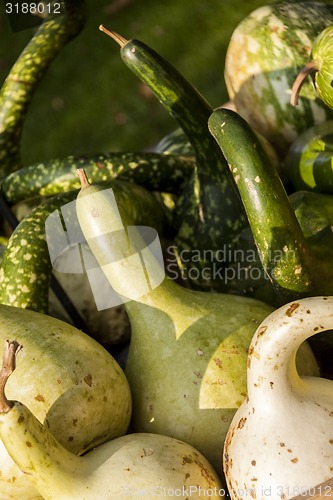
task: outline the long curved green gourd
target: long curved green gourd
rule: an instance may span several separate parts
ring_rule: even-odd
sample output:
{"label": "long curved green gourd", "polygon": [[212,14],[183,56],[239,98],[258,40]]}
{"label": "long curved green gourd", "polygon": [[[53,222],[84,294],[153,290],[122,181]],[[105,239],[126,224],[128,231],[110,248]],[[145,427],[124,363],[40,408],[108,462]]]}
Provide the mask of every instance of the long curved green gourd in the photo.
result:
{"label": "long curved green gourd", "polygon": [[[293,300],[304,296],[329,294],[333,293],[332,268],[332,250],[327,246],[313,245],[310,239],[306,239],[304,234],[289,201],[287,194],[280,178],[268,159],[247,122],[235,112],[229,110],[219,109],[212,114],[209,120],[209,129],[219,144],[227,160],[244,204],[255,241],[258,249],[262,264],[270,279],[272,285],[282,301]],[[242,148],[237,147],[242,143]]]}
{"label": "long curved green gourd", "polygon": [[320,332],[333,329],[333,297],[318,296],[304,299],[286,304],[266,318],[256,332],[250,346],[247,372],[248,398],[238,410],[229,429],[224,450],[224,468],[231,499],[238,500],[249,498],[304,498],[308,490],[309,497],[317,498],[332,497],[332,482],[316,492],[315,486],[332,479],[333,457],[332,419],[333,411],[333,381],[317,377],[300,377],[295,366],[295,354],[302,342]]}
{"label": "long curved green gourd", "polygon": [[[112,500],[128,498],[133,500],[141,496],[148,500],[156,500],[162,496],[175,496],[199,499],[203,495],[208,498],[224,498],[224,492],[220,481],[216,473],[204,457],[190,445],[170,437],[153,434],[130,434],[104,443],[82,457],[78,457],[65,449],[52,435],[47,427],[41,424],[27,406],[18,401],[8,400],[5,391],[5,385],[15,369],[16,356],[20,346],[17,342],[13,341],[6,344],[0,376],[1,381],[0,396],[0,437],[13,459],[45,500]],[[72,402],[68,400],[67,404],[71,408]]]}
{"label": "long curved green gourd", "polygon": [[[209,120],[210,131],[220,145],[228,162],[245,207],[262,266],[268,278],[263,286],[260,282],[253,295],[277,306],[289,301],[309,296],[333,294],[332,262],[333,258],[332,209],[332,196],[316,193],[294,193],[289,199],[280,178],[265,154],[248,123],[236,113],[229,110],[219,109],[212,114]],[[326,365],[327,355],[324,350],[328,347],[331,353],[333,339],[331,335],[324,337],[317,336],[316,343],[320,338],[323,344],[316,347],[318,356],[326,370],[332,375],[330,364]],[[239,148],[239,142],[244,146]]]}
{"label": "long curved green gourd", "polygon": [[[196,158],[196,164],[194,174],[188,181],[186,188],[178,200],[174,213],[174,226],[176,234],[176,254],[181,258],[183,250],[190,251],[194,249],[201,258],[189,262],[186,274],[193,287],[208,289],[215,285],[222,290],[233,289],[236,280],[227,282],[221,274],[215,277],[215,267],[226,268],[233,264],[233,249],[239,246],[239,237],[242,229],[248,225],[241,202],[224,158],[208,131],[207,124],[212,108],[197,90],[167,61],[145,44],[137,40],[128,40],[102,26],[99,28],[116,40],[121,47],[121,57],[133,73],[150,88],[160,102],[177,121],[193,147]],[[217,263],[214,259],[214,252],[228,246],[229,253],[225,261]]]}
{"label": "long curved green gourd", "polygon": [[[131,340],[126,370],[133,397],[133,430],[139,432],[152,432],[173,436],[191,444],[205,455],[220,474],[221,460],[224,437],[234,413],[246,395],[246,364],[248,347],[256,326],[274,309],[265,303],[246,297],[189,290],[182,287],[164,275],[164,268],[147,248],[140,253],[136,252],[137,246],[122,228],[133,225],[133,221],[120,200],[116,199],[117,208],[109,192],[99,185],[90,185],[81,171],[82,188],[78,196],[76,207],[79,223],[92,252],[112,287],[124,300],[131,324]],[[311,352],[303,352],[300,362],[302,369],[308,372],[316,371]],[[146,263],[143,269],[139,262],[138,257]],[[143,273],[149,277],[149,283],[143,278]]]}
{"label": "long curved green gourd", "polygon": [[[127,431],[131,415],[131,396],[129,386],[124,373],[112,357],[99,343],[72,326],[43,314],[7,306],[0,304],[0,342],[3,346],[7,339],[14,337],[23,347],[19,355],[20,359],[19,366],[8,382],[7,393],[10,398],[16,397],[31,409],[35,416],[65,448],[74,454],[81,454],[110,439],[124,435]],[[2,440],[0,440],[0,500],[19,499],[32,500],[38,497],[38,492],[26,474],[22,473],[7,452]]]}
{"label": "long curved green gourd", "polygon": [[[62,207],[76,199],[77,191],[69,191],[52,197],[37,207],[19,223],[10,237],[5,251],[3,255],[0,270],[0,303],[45,313],[49,312],[49,290],[52,271],[52,264],[50,259],[48,243],[46,239],[45,224],[48,217],[55,211],[60,211]],[[162,228],[165,223],[165,214],[161,204],[155,199],[154,195],[143,188],[132,183],[117,180],[112,182],[113,189],[128,207],[135,221],[140,221],[156,227],[156,229],[162,232]],[[59,233],[57,240],[56,234],[52,234],[52,241],[61,241],[63,235]]]}
{"label": "long curved green gourd", "polygon": [[0,91],[0,175],[1,179],[13,171],[21,167],[20,148],[24,120],[35,90],[43,77],[50,64],[65,45],[76,36],[83,28],[86,17],[84,0],[74,1],[68,0],[60,1],[62,14],[50,14],[45,20],[12,67]]}
{"label": "long curved green gourd", "polygon": [[310,128],[306,131],[299,135],[290,147],[284,161],[284,169],[286,178],[296,190],[303,190],[333,194],[333,121],[328,121]]}
{"label": "long curved green gourd", "polygon": [[313,76],[314,85],[318,96],[327,107],[329,109],[333,110],[333,92],[332,88],[333,72],[333,44],[332,40],[333,30],[333,24],[324,28],[314,41],[312,46],[311,55],[311,59],[301,70],[297,76],[292,87],[291,100],[291,105],[298,106],[298,96],[304,82],[309,75]]}
{"label": "long curved green gourd", "polygon": [[106,154],[92,155],[70,156],[63,158],[50,160],[46,162],[24,167],[10,174],[3,180],[1,185],[2,191],[8,203],[14,204],[29,198],[39,196],[51,196],[63,192],[79,189],[80,185],[76,172],[77,168],[84,168],[94,182],[101,182],[117,178],[134,182],[147,188],[146,189],[177,194],[182,190],[186,180],[192,175],[195,161],[193,155],[180,155],[162,154],[155,152],[111,152]]}

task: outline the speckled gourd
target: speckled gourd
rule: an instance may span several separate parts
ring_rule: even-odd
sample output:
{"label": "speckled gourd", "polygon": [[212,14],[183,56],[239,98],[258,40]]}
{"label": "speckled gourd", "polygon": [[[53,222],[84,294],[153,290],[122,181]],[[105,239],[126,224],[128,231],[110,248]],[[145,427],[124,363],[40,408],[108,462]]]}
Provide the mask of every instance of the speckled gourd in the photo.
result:
{"label": "speckled gourd", "polygon": [[[317,296],[289,303],[275,311],[264,320],[257,330],[250,345],[248,361],[247,378],[248,396],[236,413],[230,426],[225,443],[224,452],[224,469],[231,498],[239,500],[251,497],[261,500],[269,498],[282,498],[286,500],[299,495],[305,495],[306,490],[311,490],[314,496],[314,487],[330,479],[333,471],[333,381],[318,377],[301,377],[296,369],[295,360],[296,352],[303,341],[317,333],[333,328],[333,297]],[[322,489],[322,496],[332,497],[331,486],[329,490]]]}
{"label": "speckled gourd", "polygon": [[[206,456],[218,472],[222,472],[222,449],[225,435],[233,415],[246,396],[246,364],[248,347],[253,334],[260,322],[274,309],[270,306],[254,299],[228,294],[217,294],[187,290],[167,277],[156,287],[141,293],[139,287],[142,282],[139,278],[137,263],[119,256],[136,258],[136,250],[126,236],[117,242],[113,238],[118,229],[133,225],[130,217],[119,200],[116,207],[103,186],[89,185],[81,172],[83,189],[79,193],[76,206],[79,223],[89,246],[111,285],[124,298],[131,325],[131,343],[125,372],[129,381],[133,398],[133,429],[137,432],[151,432],[169,435],[188,442]],[[159,276],[164,272],[151,253],[145,251],[142,255],[150,276]],[[306,373],[318,373],[312,355],[305,345],[300,364]],[[116,255],[119,263],[115,266],[111,265]]]}
{"label": "speckled gourd", "polygon": [[[20,363],[7,384],[7,395],[11,398],[16,397],[31,409],[35,415],[65,448],[75,454],[80,454],[109,439],[120,436],[126,433],[131,415],[131,397],[128,383],[122,370],[108,352],[98,343],[77,329],[61,321],[42,314],[9,306],[0,305],[0,344],[4,344],[7,338],[15,338],[23,347],[20,353]],[[22,473],[8,453],[0,440],[0,499],[5,500],[20,498],[26,500],[37,498],[38,493],[26,474]]]}
{"label": "speckled gourd", "polygon": [[6,341],[2,368],[0,374],[1,385],[0,392],[0,436],[8,451],[21,470],[27,474],[45,500],[69,499],[74,500],[116,499],[125,498],[133,499],[143,495],[146,500],[152,500],[164,496],[176,496],[199,498],[203,494],[208,498],[223,498],[224,494],[219,480],[214,470],[204,457],[189,445],[173,438],[154,434],[130,434],[104,443],[82,457],[78,457],[67,450],[54,438],[47,427],[42,425],[29,409],[20,402],[7,399],[5,392],[6,383],[15,369],[17,354],[22,346],[15,341]]}

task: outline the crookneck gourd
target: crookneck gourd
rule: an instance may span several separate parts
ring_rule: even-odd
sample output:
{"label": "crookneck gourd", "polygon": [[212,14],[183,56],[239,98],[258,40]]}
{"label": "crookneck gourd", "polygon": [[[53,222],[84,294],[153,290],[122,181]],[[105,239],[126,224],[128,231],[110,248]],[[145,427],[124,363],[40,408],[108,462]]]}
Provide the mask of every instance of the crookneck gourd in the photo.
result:
{"label": "crookneck gourd", "polygon": [[[178,199],[174,212],[175,254],[181,264],[181,269],[185,268],[186,278],[193,288],[209,289],[216,286],[220,291],[232,290],[236,285],[236,277],[225,276],[225,269],[234,265],[234,249],[241,245],[240,234],[244,227],[248,226],[243,207],[224,158],[208,131],[207,122],[212,110],[205,98],[167,61],[151,48],[139,40],[127,40],[121,36],[101,26],[102,31],[106,32],[120,44],[122,59],[132,72],[151,89],[159,101],[176,120],[188,139],[195,153],[196,161],[194,172]],[[196,257],[182,260],[182,252],[188,254],[193,248],[197,251]],[[214,253],[222,248],[228,249],[221,260],[216,260]],[[243,286],[250,286],[246,282]]]}
{"label": "crookneck gourd", "polygon": [[[24,346],[20,354],[20,365],[7,383],[7,395],[11,398],[19,398],[22,403],[28,406],[38,419],[66,449],[75,454],[80,454],[112,438],[126,434],[131,415],[131,396],[129,386],[124,373],[109,353],[98,343],[74,327],[61,321],[42,314],[9,306],[0,305],[0,342],[2,346],[8,338],[15,337],[18,343]],[[38,493],[26,474],[19,471],[0,440],[0,499],[5,500],[13,498],[26,500],[36,498]]]}
{"label": "crookneck gourd", "polygon": [[[262,266],[268,278],[264,283],[260,281],[253,291],[253,295],[277,306],[292,300],[309,296],[333,294],[333,276],[332,272],[333,250],[333,234],[331,229],[333,220],[333,198],[329,195],[306,192],[296,192],[288,197],[280,177],[265,154],[249,124],[238,114],[230,110],[218,109],[209,118],[209,127],[224,153],[245,207]],[[331,377],[333,376],[330,359],[333,343],[333,335],[329,334],[309,341],[316,344],[316,354],[325,372]],[[240,142],[243,148],[237,147]]]}
{"label": "crookneck gourd", "polygon": [[[225,498],[221,483],[216,473],[204,457],[190,445],[170,437],[154,434],[134,433],[106,442],[83,456],[79,457],[68,451],[56,440],[47,427],[42,425],[27,406],[18,401],[8,400],[5,391],[5,386],[15,368],[16,357],[21,345],[15,341],[6,342],[3,360],[3,365],[0,374],[0,437],[15,462],[45,500],[112,500],[128,498],[133,500],[143,496],[147,500],[156,500],[162,496],[175,496],[201,498],[203,494],[208,498]],[[72,402],[67,399],[67,406],[71,406]]]}
{"label": "crookneck gourd", "polygon": [[310,490],[309,494],[316,498],[332,497],[332,487],[325,489],[324,485],[315,497],[315,486],[332,478],[333,462],[333,381],[318,377],[301,377],[296,369],[295,358],[299,346],[309,337],[333,328],[333,297],[323,297],[319,296],[288,303],[275,311],[264,320],[255,333],[249,351],[247,375],[248,396],[236,413],[228,431],[224,449],[224,469],[231,498],[239,500],[251,497],[260,500],[271,498],[289,499],[294,497],[301,498]]}
{"label": "crookneck gourd", "polygon": [[[126,370],[133,397],[133,429],[138,432],[153,432],[174,436],[191,444],[205,455],[220,473],[224,436],[234,413],[246,395],[246,365],[248,346],[258,324],[274,309],[270,306],[254,299],[234,295],[203,292],[185,289],[164,275],[164,269],[154,249],[142,240],[122,202],[114,197],[114,193],[100,185],[90,185],[83,171],[79,171],[82,185],[76,204],[78,220],[88,245],[113,289],[123,298],[131,322],[131,340]],[[318,373],[313,356],[305,344],[300,365],[307,373]]]}
{"label": "crookneck gourd", "polygon": [[4,177],[21,166],[21,139],[24,121],[30,104],[35,91],[51,63],[65,45],[81,32],[85,22],[86,17],[84,0],[78,0],[74,3],[70,0],[61,0],[61,15],[55,13],[49,14],[14,64],[2,86],[0,93],[0,179]]}

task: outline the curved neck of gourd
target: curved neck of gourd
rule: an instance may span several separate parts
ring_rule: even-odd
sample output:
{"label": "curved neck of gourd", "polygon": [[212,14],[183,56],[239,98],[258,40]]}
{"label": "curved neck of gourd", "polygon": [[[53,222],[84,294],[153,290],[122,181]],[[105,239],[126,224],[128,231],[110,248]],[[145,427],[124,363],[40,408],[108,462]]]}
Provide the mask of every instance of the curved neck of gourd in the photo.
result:
{"label": "curved neck of gourd", "polygon": [[277,405],[288,403],[288,399],[294,394],[304,394],[304,383],[297,371],[295,361],[297,350],[304,341],[317,333],[333,328],[333,297],[312,297],[289,303],[276,310],[264,320],[256,332],[252,340],[249,351],[247,381],[248,379],[248,396],[254,406],[269,406],[268,402],[274,401]]}
{"label": "curved neck of gourd", "polygon": [[93,186],[88,186],[81,190],[77,200],[77,213],[79,222],[91,251],[110,285],[126,306],[130,312],[143,305],[156,309],[168,315],[174,324],[177,338],[191,324],[205,314],[204,308],[199,305],[194,309],[191,303],[191,294],[174,282],[167,276],[165,271],[162,252],[157,233],[150,228],[139,228],[134,225],[124,203],[120,198],[116,199],[111,189],[97,189]]}
{"label": "curved neck of gourd", "polygon": [[51,490],[55,499],[57,491],[61,492],[61,488],[65,491],[68,486],[75,493],[75,484],[80,481],[79,472],[83,470],[84,460],[65,449],[25,406],[18,402],[13,402],[12,408],[8,411],[0,414],[0,437],[9,454],[18,467],[25,473],[31,476],[33,481],[41,495],[46,497]]}

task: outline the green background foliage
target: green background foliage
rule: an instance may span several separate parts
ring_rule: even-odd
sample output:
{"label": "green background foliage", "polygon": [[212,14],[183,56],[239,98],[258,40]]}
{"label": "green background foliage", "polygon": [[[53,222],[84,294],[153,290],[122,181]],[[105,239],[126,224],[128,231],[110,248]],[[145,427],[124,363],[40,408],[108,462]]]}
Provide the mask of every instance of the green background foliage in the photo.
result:
{"label": "green background foliage", "polygon": [[[23,135],[22,158],[25,165],[70,154],[80,154],[113,151],[136,151],[151,147],[165,135],[176,127],[176,123],[148,90],[130,71],[121,60],[118,45],[97,29],[101,23],[127,38],[137,38],[148,44],[172,63],[203,94],[213,107],[220,105],[228,99],[223,76],[225,54],[229,39],[235,27],[248,13],[258,7],[273,2],[256,0],[236,0],[232,2],[220,0],[128,0],[87,0],[88,19],[84,29],[76,39],[66,46],[51,66],[36,93],[27,117]],[[33,34],[33,28],[13,33],[5,13],[4,3],[0,3],[0,82],[4,80],[10,68]]]}

